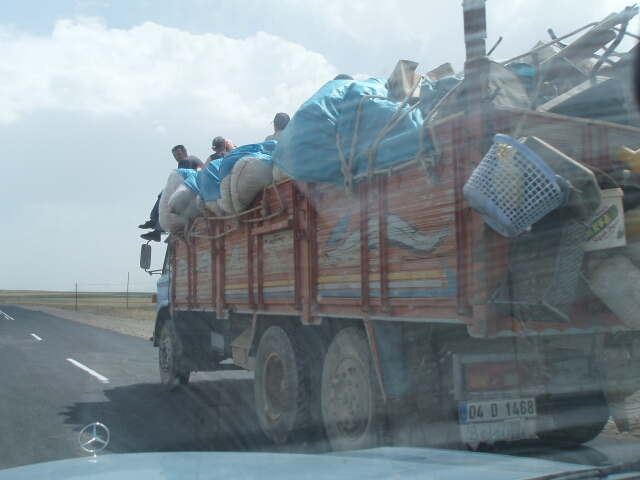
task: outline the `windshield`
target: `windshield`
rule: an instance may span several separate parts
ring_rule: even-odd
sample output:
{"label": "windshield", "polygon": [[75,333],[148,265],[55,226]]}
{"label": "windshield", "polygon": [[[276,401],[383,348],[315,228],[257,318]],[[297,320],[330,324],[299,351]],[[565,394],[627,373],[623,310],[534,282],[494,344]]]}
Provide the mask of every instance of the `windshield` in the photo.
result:
{"label": "windshield", "polygon": [[[622,1],[428,2],[281,1],[267,5],[244,1],[158,2],[54,1],[6,2],[0,10],[0,135],[6,148],[0,207],[3,229],[0,258],[0,425],[0,469],[87,456],[77,439],[83,427],[96,421],[107,426],[112,437],[100,455],[158,452],[245,452],[324,454],[391,446],[537,458],[593,467],[640,459],[640,126],[637,45],[640,28],[638,8]],[[27,163],[26,172],[8,169],[11,160]]]}

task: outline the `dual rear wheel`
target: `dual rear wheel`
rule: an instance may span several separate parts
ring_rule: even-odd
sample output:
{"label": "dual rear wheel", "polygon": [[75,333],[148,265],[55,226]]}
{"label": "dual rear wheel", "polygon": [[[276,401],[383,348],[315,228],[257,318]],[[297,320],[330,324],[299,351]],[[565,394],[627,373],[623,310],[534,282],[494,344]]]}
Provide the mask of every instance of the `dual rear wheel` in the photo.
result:
{"label": "dual rear wheel", "polygon": [[320,372],[317,364],[322,365],[325,353],[322,343],[317,335],[311,329],[292,326],[271,326],[264,334],[257,349],[254,383],[254,393],[257,413],[262,429],[269,438],[276,443],[283,443],[291,441],[304,441],[315,436],[320,414],[318,398],[320,394]]}
{"label": "dual rear wheel", "polygon": [[386,423],[381,393],[371,352],[364,330],[357,328],[346,328],[338,333],[327,350],[318,336],[310,327],[274,326],[267,330],[261,340],[257,351],[254,390],[257,414],[263,430],[270,439],[277,443],[319,441],[325,434],[333,451],[369,448],[380,445],[385,437]]}

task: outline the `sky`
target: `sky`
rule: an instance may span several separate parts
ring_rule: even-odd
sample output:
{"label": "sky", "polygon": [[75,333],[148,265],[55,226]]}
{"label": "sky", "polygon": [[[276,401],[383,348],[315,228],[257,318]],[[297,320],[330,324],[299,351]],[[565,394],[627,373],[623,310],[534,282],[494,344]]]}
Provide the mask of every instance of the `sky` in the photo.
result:
{"label": "sky", "polygon": [[[0,140],[2,147],[0,182],[0,289],[72,291],[77,283],[79,291],[125,291],[129,274],[131,291],[154,291],[155,280],[139,268],[140,228],[175,165],[170,148],[183,143],[190,154],[205,160],[210,153],[212,137],[220,135],[240,145],[261,141],[274,130],[270,121],[280,110],[293,115],[299,106],[336,73],[347,73],[357,78],[388,77],[399,59],[419,61],[418,73],[424,73],[448,61],[460,72],[465,61],[461,0],[423,0],[416,2],[393,0],[277,0],[269,2],[241,0],[83,0],[0,0]],[[492,57],[505,59],[528,50],[538,41],[548,39],[548,27],[559,36],[626,7],[624,0],[491,0],[487,1],[488,49],[501,35],[504,39]],[[165,245],[153,242],[153,268],[161,265]],[[630,29],[640,31],[635,20]]]}

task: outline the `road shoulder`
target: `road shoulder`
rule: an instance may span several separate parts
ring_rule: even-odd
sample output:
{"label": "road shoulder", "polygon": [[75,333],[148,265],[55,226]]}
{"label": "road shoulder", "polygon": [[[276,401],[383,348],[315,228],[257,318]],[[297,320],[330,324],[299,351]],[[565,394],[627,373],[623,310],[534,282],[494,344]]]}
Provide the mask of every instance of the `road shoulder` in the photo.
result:
{"label": "road shoulder", "polygon": [[44,306],[22,306],[21,304],[20,308],[41,312],[76,322],[125,334],[145,339],[149,339],[152,335],[153,329],[153,321],[147,320],[140,320],[108,316],[98,315],[80,311],[73,311]]}

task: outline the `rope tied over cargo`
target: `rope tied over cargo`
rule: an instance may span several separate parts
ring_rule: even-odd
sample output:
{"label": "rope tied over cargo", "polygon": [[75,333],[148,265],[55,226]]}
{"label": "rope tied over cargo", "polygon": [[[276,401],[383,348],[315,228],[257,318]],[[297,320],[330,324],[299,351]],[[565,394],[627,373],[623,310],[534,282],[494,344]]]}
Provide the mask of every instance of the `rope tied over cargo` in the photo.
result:
{"label": "rope tied over cargo", "polygon": [[[357,143],[363,105],[366,99],[373,99],[392,100],[387,97],[380,95],[364,95],[359,101],[357,110],[355,127],[348,159],[346,157],[342,148],[342,138],[339,133],[336,133],[336,144],[341,163],[341,171],[344,177],[344,182],[345,188],[349,191],[353,191],[354,181],[363,175],[353,176],[353,166]],[[389,132],[405,118],[408,114],[419,106],[419,102],[417,102],[401,114],[402,111],[414,93],[425,77],[421,75],[413,85],[390,119],[387,122],[372,144],[369,148],[367,170],[365,175],[368,181],[371,181],[375,173],[373,169],[378,147],[380,143]]]}
{"label": "rope tied over cargo", "polygon": [[366,99],[376,98],[380,99],[389,100],[389,97],[378,95],[365,95],[359,101],[354,131],[348,161],[345,157],[342,148],[342,139],[338,132],[336,135],[336,142],[341,162],[341,171],[345,178],[345,187],[348,191],[352,191],[354,183],[353,168],[353,164],[355,156],[355,152],[356,148],[363,104]]}
{"label": "rope tied over cargo", "polygon": [[351,161],[347,162],[343,152],[341,144],[342,142],[342,138],[339,133],[336,133],[336,144],[338,151],[341,163],[341,171],[344,177],[344,181],[345,187],[348,191],[351,191],[353,186],[353,174],[351,166],[352,162]]}
{"label": "rope tied over cargo", "polygon": [[[386,135],[412,111],[419,107],[419,102],[413,105],[401,115],[396,117],[406,103],[401,104],[401,105],[378,136],[370,148],[366,175],[368,181],[371,181],[373,176],[373,167],[377,152],[378,147],[380,143]],[[414,88],[418,85],[416,84]]]}
{"label": "rope tied over cargo", "polygon": [[[434,129],[434,124],[433,119],[446,103],[464,83],[464,80],[456,85],[440,99],[436,105],[431,110],[423,122],[419,137],[420,143],[420,150],[416,156],[416,160],[421,166],[435,182],[439,182],[439,177],[436,169],[438,161],[441,157],[441,150],[438,144],[436,135]],[[426,137],[428,137],[429,142],[425,142]]]}
{"label": "rope tied over cargo", "polygon": [[[420,144],[420,150],[416,156],[416,160],[420,165],[420,166],[435,182],[439,182],[439,177],[436,170],[437,158],[436,152],[437,152],[436,136],[432,125],[423,123],[423,127],[420,132],[419,138]],[[425,133],[427,130],[430,135],[430,143],[425,143]]]}
{"label": "rope tied over cargo", "polygon": [[[189,231],[185,232],[187,240],[192,237],[215,239],[225,236],[239,229],[241,223],[252,223],[265,221],[282,215],[285,211],[284,203],[275,181],[272,181],[272,183],[264,187],[262,201],[260,205],[236,214],[221,216],[216,216],[206,215],[205,212],[194,220]],[[215,236],[204,235],[195,233],[196,225],[202,221],[213,221],[228,220],[230,219],[235,221],[235,227]],[[278,211],[270,215],[268,213],[268,205],[266,201],[267,189],[273,187],[279,206]],[[239,218],[246,216],[250,213],[260,211],[260,217],[254,218]]]}
{"label": "rope tied over cargo", "polygon": [[415,91],[425,78],[425,76],[421,75],[412,86],[403,100],[387,123],[374,141],[369,150],[367,172],[367,181],[371,181],[373,177],[373,167],[379,145],[383,138],[411,112],[419,107],[419,101],[417,102],[404,112],[405,113],[400,114],[411,98],[412,98]]}

